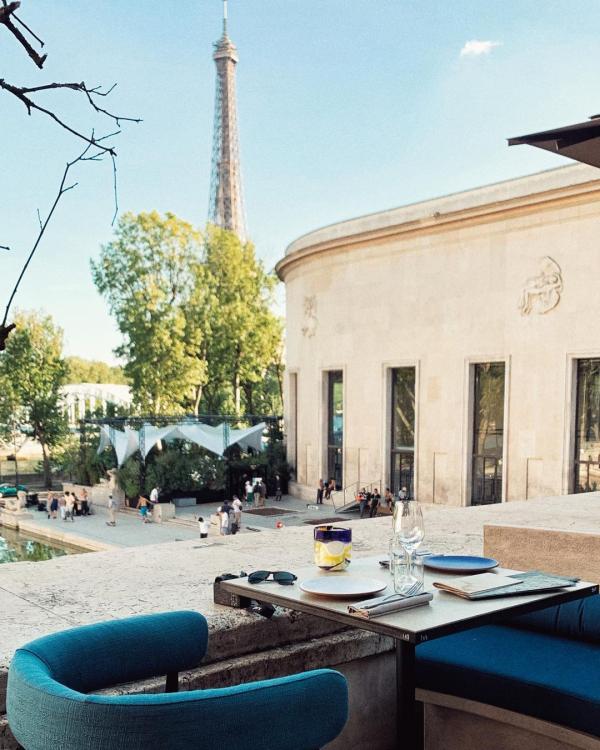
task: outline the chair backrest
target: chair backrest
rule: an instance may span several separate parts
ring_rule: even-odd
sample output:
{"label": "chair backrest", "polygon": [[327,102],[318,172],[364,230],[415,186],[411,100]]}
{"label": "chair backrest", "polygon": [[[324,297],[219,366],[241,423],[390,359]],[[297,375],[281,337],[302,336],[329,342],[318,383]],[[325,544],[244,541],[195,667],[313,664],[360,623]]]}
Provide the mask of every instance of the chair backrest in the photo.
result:
{"label": "chair backrest", "polygon": [[512,626],[567,638],[600,644],[600,595],[595,595],[513,618],[507,624]]}
{"label": "chair backrest", "polygon": [[46,665],[53,679],[73,690],[85,693],[121,683],[145,679],[170,672],[178,672],[198,666],[206,651],[208,630],[205,618],[195,611],[178,611],[151,615],[145,615],[79,627],[43,637],[27,644],[21,651],[30,652]]}
{"label": "chair backrest", "polygon": [[[326,669],[225,688],[164,693],[109,695],[78,692],[85,686],[98,688],[103,683],[140,678],[155,673],[191,667],[205,651],[207,629],[205,619],[193,612],[178,612],[114,622],[76,629],[35,641],[16,652],[9,671],[7,691],[7,712],[9,725],[17,741],[29,750],[88,750],[130,750],[143,747],[147,750],[197,750],[201,748],[235,748],[241,750],[315,750],[332,741],[342,730],[347,719],[348,695],[346,680],[340,673]],[[102,654],[112,664],[107,668],[102,662]],[[154,658],[153,649],[162,653]],[[77,659],[87,662],[79,666]]]}

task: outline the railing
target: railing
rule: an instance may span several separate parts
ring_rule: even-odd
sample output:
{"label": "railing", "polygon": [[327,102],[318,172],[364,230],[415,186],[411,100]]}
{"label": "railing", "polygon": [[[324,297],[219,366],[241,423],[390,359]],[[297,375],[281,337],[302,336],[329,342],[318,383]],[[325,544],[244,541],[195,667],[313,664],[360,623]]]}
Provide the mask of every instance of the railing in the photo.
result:
{"label": "railing", "polygon": [[[331,502],[335,511],[337,512],[339,507],[340,510],[355,500],[359,490],[365,489],[368,492],[372,492],[376,487],[381,493],[381,482],[378,480],[367,483],[358,480],[343,488],[343,489],[334,491],[331,495]],[[340,505],[336,504],[336,500],[341,501]]]}

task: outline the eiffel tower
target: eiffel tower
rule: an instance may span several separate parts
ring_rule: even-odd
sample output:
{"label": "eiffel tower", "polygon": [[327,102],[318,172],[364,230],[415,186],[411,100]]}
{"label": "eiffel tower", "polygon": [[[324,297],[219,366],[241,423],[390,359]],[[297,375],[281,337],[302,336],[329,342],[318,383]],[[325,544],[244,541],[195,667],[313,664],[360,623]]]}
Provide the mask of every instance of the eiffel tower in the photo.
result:
{"label": "eiffel tower", "polygon": [[217,71],[211,177],[209,211],[209,222],[235,232],[243,242],[246,238],[245,216],[243,202],[238,139],[235,71],[238,60],[237,49],[229,37],[227,31],[227,0],[223,0],[223,32],[221,37],[214,45],[215,50],[213,56]]}

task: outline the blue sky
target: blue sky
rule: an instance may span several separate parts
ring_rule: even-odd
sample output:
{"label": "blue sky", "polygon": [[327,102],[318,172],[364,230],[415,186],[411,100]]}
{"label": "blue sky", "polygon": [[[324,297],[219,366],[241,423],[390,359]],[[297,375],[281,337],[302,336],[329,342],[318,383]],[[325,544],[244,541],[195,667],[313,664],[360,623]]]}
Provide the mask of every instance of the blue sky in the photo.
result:
{"label": "blue sky", "polygon": [[[314,228],[350,217],[569,163],[565,160],[528,147],[507,148],[505,138],[584,119],[600,110],[600,54],[597,31],[600,24],[600,2],[594,1],[478,0],[229,0],[229,34],[239,48],[238,103],[246,210],[250,234],[267,266],[272,267],[292,239]],[[221,33],[221,0],[69,2],[65,0],[23,0],[20,15],[45,40],[48,61],[40,73],[2,28],[0,38],[1,77],[18,84],[34,85],[53,80],[85,80],[89,85],[118,83],[108,107],[121,114],[143,117],[143,124],[126,126],[117,143],[120,211],[169,210],[202,227],[207,217],[214,92],[212,44]],[[18,308],[45,308],[64,329],[68,353],[111,361],[120,337],[91,281],[88,262],[111,237],[112,193],[110,165],[91,163],[77,170],[78,187],[65,197],[17,297]],[[44,215],[53,198],[66,160],[77,154],[78,144],[39,114],[28,118],[19,102],[0,94],[2,145],[0,149],[0,243],[12,246],[10,255],[0,250],[0,284],[7,291],[37,231],[36,208]],[[72,95],[46,96],[83,128],[95,123],[86,108]]]}

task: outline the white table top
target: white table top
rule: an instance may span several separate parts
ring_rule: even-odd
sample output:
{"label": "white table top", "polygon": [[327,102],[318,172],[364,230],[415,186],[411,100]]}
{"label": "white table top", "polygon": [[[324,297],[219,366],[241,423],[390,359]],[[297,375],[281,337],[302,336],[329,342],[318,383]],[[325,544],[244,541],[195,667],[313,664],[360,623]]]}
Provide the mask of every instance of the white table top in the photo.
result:
{"label": "white table top", "polygon": [[[299,576],[294,585],[284,586],[271,581],[251,585],[246,578],[232,579],[221,584],[226,590],[239,595],[319,616],[358,628],[375,632],[416,644],[452,633],[486,624],[501,622],[503,618],[536,610],[598,593],[598,584],[582,581],[573,586],[557,592],[503,597],[473,601],[467,600],[432,587],[433,582],[456,579],[459,575],[425,570],[425,590],[432,592],[434,598],[429,604],[367,620],[347,613],[347,606],[355,600],[327,598],[306,593],[299,588],[302,581],[322,576],[359,576],[386,580],[389,586],[380,595],[393,593],[391,577],[388,570],[379,565],[379,560],[385,558],[383,554],[376,557],[363,558],[353,561],[346,571],[331,573],[321,571],[315,566],[289,571]],[[497,572],[506,574],[517,572],[497,568]]]}

